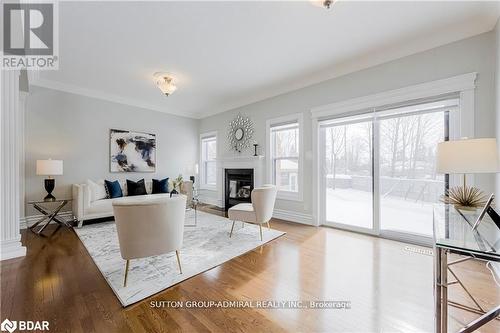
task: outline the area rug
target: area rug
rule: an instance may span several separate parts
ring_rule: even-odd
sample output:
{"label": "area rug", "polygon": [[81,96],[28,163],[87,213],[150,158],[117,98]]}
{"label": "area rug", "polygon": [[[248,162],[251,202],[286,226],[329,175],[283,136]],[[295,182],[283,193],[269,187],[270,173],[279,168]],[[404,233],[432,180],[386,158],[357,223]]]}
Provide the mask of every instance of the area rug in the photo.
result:
{"label": "area rug", "polygon": [[163,255],[140,259],[131,260],[128,276],[127,286],[123,288],[125,261],[121,258],[115,222],[108,222],[88,225],[75,231],[95,263],[119,300],[124,307],[144,299],[169,287],[241,255],[286,233],[271,229],[263,228],[263,242],[260,241],[259,226],[247,224],[243,227],[241,222],[237,222],[234,229],[232,238],[228,238],[232,221],[223,217],[198,211],[197,224],[193,224],[195,211],[186,211],[186,219],[183,246],[180,252],[183,274],[179,274],[175,252]]}

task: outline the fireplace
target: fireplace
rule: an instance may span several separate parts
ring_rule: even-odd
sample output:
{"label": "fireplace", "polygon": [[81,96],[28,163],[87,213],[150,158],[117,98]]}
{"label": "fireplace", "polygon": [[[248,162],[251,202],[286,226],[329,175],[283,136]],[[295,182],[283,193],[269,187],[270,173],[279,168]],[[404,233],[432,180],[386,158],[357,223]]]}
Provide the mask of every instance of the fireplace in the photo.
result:
{"label": "fireplace", "polygon": [[240,203],[247,203],[251,202],[251,192],[254,187],[254,169],[225,169],[225,209],[226,211],[231,207]]}

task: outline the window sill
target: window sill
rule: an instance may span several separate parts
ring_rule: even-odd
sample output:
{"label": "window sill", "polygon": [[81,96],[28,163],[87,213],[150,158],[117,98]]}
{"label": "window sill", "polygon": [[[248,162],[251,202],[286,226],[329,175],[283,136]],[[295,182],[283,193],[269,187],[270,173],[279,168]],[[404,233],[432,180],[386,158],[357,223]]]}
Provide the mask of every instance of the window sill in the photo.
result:
{"label": "window sill", "polygon": [[217,191],[217,186],[215,185],[200,185],[199,189],[201,190],[212,191]]}
{"label": "window sill", "polygon": [[280,200],[294,201],[301,202],[303,201],[303,198],[301,194],[297,192],[289,192],[283,191],[279,191],[277,192],[277,196],[276,198]]}

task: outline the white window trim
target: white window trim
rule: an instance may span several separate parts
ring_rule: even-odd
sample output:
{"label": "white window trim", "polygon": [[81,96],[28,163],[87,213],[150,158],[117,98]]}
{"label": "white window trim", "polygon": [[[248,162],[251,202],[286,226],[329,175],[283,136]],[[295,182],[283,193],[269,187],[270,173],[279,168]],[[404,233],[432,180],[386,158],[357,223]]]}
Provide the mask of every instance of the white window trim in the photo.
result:
{"label": "white window trim", "polygon": [[266,122],[266,178],[268,183],[272,183],[273,175],[271,141],[271,127],[276,124],[287,122],[297,122],[299,129],[299,141],[298,174],[298,192],[282,191],[278,191],[277,195],[277,199],[295,201],[303,201],[303,194],[304,190],[303,186],[304,162],[304,147],[303,143],[304,139],[303,113],[296,113],[298,114],[293,114],[276,118],[268,119]]}
{"label": "white window trim", "polygon": [[[218,179],[216,177],[216,184],[214,185],[205,184],[205,180],[203,175],[205,174],[203,159],[202,154],[203,154],[202,143],[203,139],[214,137],[215,137],[216,141],[216,148],[217,150],[216,155],[216,159],[218,158],[219,154],[219,147],[218,135],[217,131],[211,131],[213,132],[208,132],[200,134],[199,147],[199,167],[200,183],[199,188],[203,190],[217,191],[217,183]],[[217,165],[216,168],[217,170]]]}
{"label": "white window trim", "polygon": [[[360,110],[398,103],[413,100],[429,98],[450,93],[459,93],[460,103],[460,112],[450,114],[450,140],[466,137],[475,138],[474,124],[475,114],[475,93],[477,73],[473,72],[465,74],[388,91],[376,94],[364,96],[317,107],[311,110],[312,122],[313,156],[313,225],[320,225],[326,220],[323,215],[322,198],[320,179],[320,166],[319,139],[320,121],[330,117],[353,114]],[[450,187],[460,183],[457,175],[450,175]],[[468,184],[474,184],[474,175],[467,175]]]}

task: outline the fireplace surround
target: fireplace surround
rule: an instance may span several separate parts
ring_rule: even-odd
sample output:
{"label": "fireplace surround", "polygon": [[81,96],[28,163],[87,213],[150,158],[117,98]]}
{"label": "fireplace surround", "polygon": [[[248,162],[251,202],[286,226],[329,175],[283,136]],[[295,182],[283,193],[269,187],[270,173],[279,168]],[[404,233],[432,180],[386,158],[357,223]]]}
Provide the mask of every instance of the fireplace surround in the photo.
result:
{"label": "fireplace surround", "polygon": [[225,188],[225,204],[224,206],[226,211],[233,206],[242,203],[247,203],[251,202],[251,192],[254,187],[254,169],[240,169],[242,168],[234,169],[228,169],[230,168],[224,170],[225,178],[224,184]]}

